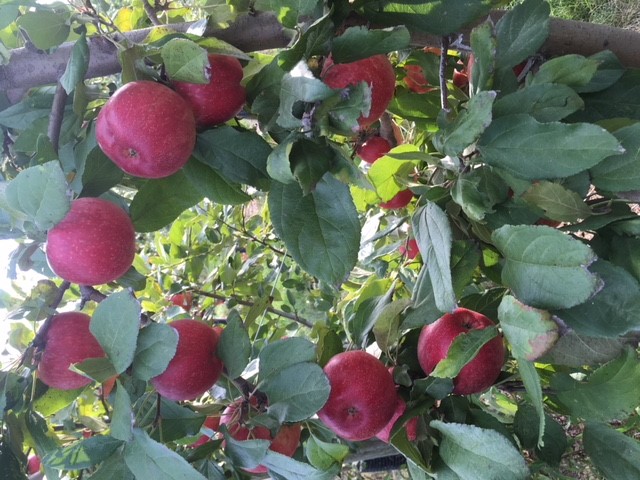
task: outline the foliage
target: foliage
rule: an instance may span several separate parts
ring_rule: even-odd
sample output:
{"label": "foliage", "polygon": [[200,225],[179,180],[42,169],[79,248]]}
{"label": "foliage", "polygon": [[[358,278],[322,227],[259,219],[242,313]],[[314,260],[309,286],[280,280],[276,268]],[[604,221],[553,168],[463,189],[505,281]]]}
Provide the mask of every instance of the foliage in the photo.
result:
{"label": "foliage", "polygon": [[[24,355],[0,372],[0,471],[25,479],[27,454],[40,455],[47,478],[246,479],[242,466],[266,465],[274,479],[333,478],[358,444],[340,441],[316,417],[331,388],[320,367],[344,349],[369,348],[390,366],[408,409],[401,421],[419,415],[418,439],[411,443],[398,428],[391,445],[406,457],[412,478],[492,479],[561,478],[557,465],[569,445],[554,413],[585,423],[585,451],[598,469],[612,478],[640,478],[639,442],[625,433],[639,418],[640,234],[638,211],[640,158],[640,71],[625,69],[608,50],[587,58],[572,54],[546,60],[537,55],[548,35],[549,6],[542,0],[525,0],[494,24],[485,15],[501,2],[467,0],[418,2],[341,2],[262,0],[255,2],[202,0],[197,2],[96,2],[87,6],[6,2],[0,4],[0,53],[7,64],[12,50],[25,44],[51,55],[65,41],[75,42],[60,83],[68,97],[50,85],[33,88],[15,105],[4,97],[0,117],[3,146],[0,235],[18,240],[11,268],[37,271],[47,277],[32,290],[4,300],[10,307],[10,345]],[[161,180],[144,180],[122,174],[97,147],[94,125],[97,113],[119,85],[138,79],[167,80],[167,73],[202,83],[204,51],[236,55],[244,64],[247,106],[235,120],[199,132],[193,155],[182,171]],[[65,284],[46,264],[46,231],[64,217],[71,197],[100,195],[128,209],[137,230],[138,251],[132,269],[114,283],[92,287]],[[419,329],[458,305],[478,311],[495,320],[509,347],[509,357],[495,386],[481,395],[452,396],[451,371],[425,378],[415,357]],[[162,372],[176,351],[175,336],[165,324],[188,315],[224,328],[217,352],[227,367],[215,388],[194,401],[176,403],[158,396],[148,381]],[[36,376],[39,333],[56,309],[82,309],[93,316],[92,329],[108,358],[73,366],[96,382],[76,392],[48,389]],[[225,431],[213,442],[191,449],[206,416],[218,413],[235,398],[254,392],[269,399],[269,409],[251,421],[275,430],[284,422],[304,422],[303,443],[292,459],[266,449],[264,440],[235,441]],[[371,89],[364,83],[342,91],[330,89],[319,79],[323,60],[332,50],[340,61],[352,61],[376,54],[388,54],[396,70],[396,92],[387,114],[367,131],[357,131],[357,119],[370,108]],[[248,53],[204,35],[206,24],[226,27],[255,10],[274,13],[284,28],[297,32],[290,47]],[[84,80],[90,58],[89,41],[99,36],[118,43],[120,74]],[[479,20],[469,37],[439,55],[411,43],[411,34],[452,35]],[[371,167],[354,157],[357,146],[376,133],[397,145]],[[418,94],[405,85],[406,65],[420,65],[433,90]],[[408,188],[415,196],[406,208],[386,211],[378,206]],[[147,27],[162,22],[143,42],[133,43],[116,34]],[[50,118],[62,97],[62,135],[52,139]],[[422,255],[410,261],[400,251],[414,237]],[[189,292],[189,312],[171,302],[171,294]],[[471,358],[460,348],[447,360],[458,367]],[[469,87],[453,85],[456,68],[469,75]],[[174,33],[170,24],[193,20],[189,33]],[[386,28],[366,30],[369,22]],[[474,68],[465,66],[472,51]]]}

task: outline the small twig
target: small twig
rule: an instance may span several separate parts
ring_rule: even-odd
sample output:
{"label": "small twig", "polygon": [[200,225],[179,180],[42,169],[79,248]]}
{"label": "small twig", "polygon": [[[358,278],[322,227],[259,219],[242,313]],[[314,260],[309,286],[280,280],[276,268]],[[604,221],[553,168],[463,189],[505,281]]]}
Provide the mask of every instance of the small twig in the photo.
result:
{"label": "small twig", "polygon": [[142,0],[145,12],[153,25],[158,26],[162,25],[162,22],[158,19],[156,10],[151,5],[148,0]]}
{"label": "small twig", "polygon": [[447,57],[447,53],[449,45],[449,36],[443,36],[441,40],[441,52],[439,70],[439,76],[441,96],[441,107],[447,114],[450,110],[448,100],[448,92],[446,75]]}
{"label": "small twig", "polygon": [[66,91],[60,82],[58,81],[53,101],[52,109],[47,133],[55,152],[58,152],[61,131],[65,108],[68,95]]}
{"label": "small twig", "polygon": [[268,243],[256,237],[247,231],[239,229],[233,225],[229,224],[223,220],[220,222],[229,228],[229,229],[239,233],[248,238],[266,247],[272,251],[282,256],[288,255],[283,251],[278,249],[272,246]]}
{"label": "small twig", "polygon": [[[229,296],[225,296],[210,292],[194,289],[192,292],[196,294],[224,301],[233,300],[238,304],[251,307],[255,305],[255,302],[250,301],[239,298],[234,295]],[[266,311],[279,316],[285,318],[295,321],[309,328],[313,328],[313,324],[308,320],[298,316],[298,315],[282,311],[271,307],[267,307]]]}

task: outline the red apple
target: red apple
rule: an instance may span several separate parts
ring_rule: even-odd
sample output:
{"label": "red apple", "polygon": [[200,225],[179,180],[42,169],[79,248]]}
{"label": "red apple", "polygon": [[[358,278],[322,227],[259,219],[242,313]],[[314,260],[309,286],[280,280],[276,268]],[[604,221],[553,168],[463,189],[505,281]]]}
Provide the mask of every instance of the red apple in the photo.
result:
{"label": "red apple", "polygon": [[170,297],[170,301],[173,305],[178,306],[182,308],[188,312],[192,308],[193,302],[193,292],[185,292],[181,293],[175,294]]}
{"label": "red apple", "polygon": [[402,208],[406,206],[410,203],[413,198],[413,193],[410,189],[406,189],[399,192],[391,199],[389,201],[380,203],[380,207],[386,209],[398,209]]}
{"label": "red apple", "polygon": [[179,336],[176,353],[163,373],[151,379],[151,383],[160,394],[174,401],[191,400],[201,395],[213,386],[220,376],[223,368],[222,361],[217,357],[216,352],[219,339],[218,333],[207,324],[198,320],[188,319],[181,319],[168,324],[177,331]]}
{"label": "red apple", "polygon": [[[376,437],[386,443],[390,442],[391,435],[393,428],[398,420],[406,411],[406,403],[402,398],[398,397],[395,411],[392,417],[386,426],[376,434]],[[405,427],[408,440],[415,441],[417,437],[418,417],[413,417],[406,423]]]}
{"label": "red apple", "polygon": [[[418,342],[418,360],[423,370],[427,375],[431,373],[439,362],[446,357],[449,349],[455,338],[459,335],[474,329],[483,329],[495,325],[492,321],[480,313],[464,308],[458,308],[452,313],[445,314],[436,321],[423,327]],[[454,394],[467,395],[482,392],[494,384],[499,375],[505,360],[505,349],[502,337],[498,335],[483,346],[474,359],[464,366],[454,381]]]}
{"label": "red apple", "polygon": [[237,58],[225,55],[208,54],[211,78],[208,84],[197,84],[177,81],[172,83],[173,89],[186,100],[193,110],[197,126],[206,128],[224,123],[234,117],[242,108],[245,102],[246,96],[245,88],[240,83],[243,78],[243,67]]}
{"label": "red apple", "polygon": [[41,466],[41,460],[39,456],[37,455],[33,455],[28,458],[27,467],[27,473],[28,475],[32,475],[40,472]]}
{"label": "red apple", "polygon": [[368,115],[360,117],[358,121],[361,128],[366,128],[380,118],[393,98],[395,90],[395,75],[393,67],[386,55],[377,55],[354,62],[335,64],[331,56],[326,59],[323,66],[321,77],[325,84],[334,89],[341,89],[350,86],[356,86],[362,82],[366,82],[371,90],[371,107]]}
{"label": "red apple", "polygon": [[405,256],[407,259],[411,260],[415,259],[420,252],[417,242],[415,238],[411,238],[406,242],[406,246],[404,245],[400,246],[399,250],[400,254]]}
{"label": "red apple", "polygon": [[[269,449],[280,454],[291,457],[299,446],[301,433],[301,424],[288,424],[282,425],[274,438],[269,429],[262,426],[252,426],[248,420],[254,415],[260,413],[255,397],[252,397],[250,402],[243,398],[237,399],[224,410],[220,422],[221,425],[226,425],[231,436],[235,439],[241,441],[255,439],[267,440],[272,441]],[[248,473],[261,474],[267,472],[267,468],[260,465],[252,469],[245,469]]]}
{"label": "red apple", "polygon": [[102,199],[85,197],[72,201],[70,210],[60,223],[54,226],[47,234],[46,254],[49,265],[55,274],[67,281],[83,285],[99,285],[115,280],[127,272],[133,261],[136,249],[134,228],[131,219],[123,210],[113,203]]}
{"label": "red apple", "polygon": [[357,350],[340,353],[331,358],[324,368],[331,387],[329,398],[318,414],[321,421],[334,432],[345,439],[355,441],[370,439],[388,424],[396,409],[397,395],[393,379],[387,368],[374,356],[364,351]]}
{"label": "red apple", "polygon": [[62,390],[72,390],[89,385],[93,380],[69,370],[70,366],[90,358],[100,358],[105,356],[103,349],[90,331],[90,316],[80,312],[66,312],[55,315],[51,320],[45,333],[37,370],[40,380],[51,388]]}
{"label": "red apple", "polygon": [[387,140],[379,136],[373,136],[357,147],[356,154],[364,161],[371,164],[391,150],[391,145]]}
{"label": "red apple", "polygon": [[[205,420],[203,426],[215,432],[219,429],[221,418],[220,416],[208,416]],[[189,446],[192,448],[196,448],[212,440],[213,437],[206,434],[202,434],[194,443]]]}
{"label": "red apple", "polygon": [[467,73],[464,68],[462,71],[455,69],[453,76],[453,84],[460,89],[466,91],[469,86],[469,78]]}
{"label": "red apple", "polygon": [[406,72],[406,76],[402,80],[410,91],[421,94],[435,90],[435,88],[429,86],[429,84],[420,65],[410,64],[403,67]]}
{"label": "red apple", "polygon": [[182,97],[170,88],[160,83],[149,81],[137,81],[128,83],[119,89],[114,94],[101,109],[96,122],[96,137],[99,145],[106,155],[120,168],[130,175],[146,178],[161,178],[174,174],[186,164],[195,146],[196,132],[195,118],[190,106]]}

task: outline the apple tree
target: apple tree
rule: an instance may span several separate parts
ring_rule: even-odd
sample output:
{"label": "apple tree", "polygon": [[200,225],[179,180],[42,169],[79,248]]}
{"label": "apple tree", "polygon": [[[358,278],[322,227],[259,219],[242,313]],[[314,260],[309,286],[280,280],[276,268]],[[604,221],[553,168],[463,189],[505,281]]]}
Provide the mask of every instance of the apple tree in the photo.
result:
{"label": "apple tree", "polygon": [[[373,447],[375,455],[402,455],[411,479],[488,479],[563,478],[561,463],[571,449],[567,425],[578,425],[583,453],[605,478],[640,478],[640,360],[640,69],[628,52],[634,42],[602,41],[589,26],[554,21],[544,0],[525,0],[500,12],[510,2],[495,0],[307,2],[229,0],[41,3],[9,0],[0,2],[0,134],[2,141],[1,236],[16,241],[8,275],[31,270],[41,277],[31,291],[2,292],[10,333],[0,376],[0,478],[178,479],[239,479],[267,475],[279,479],[331,479]],[[560,38],[568,29],[578,40],[568,47]]]}

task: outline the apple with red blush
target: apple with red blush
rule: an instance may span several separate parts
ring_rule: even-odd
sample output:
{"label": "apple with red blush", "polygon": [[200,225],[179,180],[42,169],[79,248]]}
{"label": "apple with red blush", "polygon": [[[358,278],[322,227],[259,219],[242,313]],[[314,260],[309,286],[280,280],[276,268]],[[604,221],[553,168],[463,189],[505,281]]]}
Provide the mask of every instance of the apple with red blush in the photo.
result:
{"label": "apple with red blush", "polygon": [[160,394],[173,401],[192,400],[203,394],[213,386],[219,378],[223,369],[223,364],[216,352],[219,339],[219,333],[203,321],[191,319],[179,319],[168,324],[178,333],[178,342],[176,352],[163,373],[151,379],[151,383]]}
{"label": "apple with red blush", "polygon": [[372,164],[391,150],[391,145],[385,138],[375,135],[366,140],[356,148],[356,153],[361,159],[367,163]]}
{"label": "apple with red blush", "polygon": [[330,385],[330,394],[328,400],[318,413],[318,417],[329,429],[346,440],[360,441],[372,438],[388,424],[396,411],[398,398],[392,375],[379,359],[364,351],[356,350],[340,353],[332,357],[323,368]]}
{"label": "apple with red blush", "polygon": [[[221,416],[208,416],[205,420],[203,424],[202,428],[206,428],[214,432],[214,436],[219,429],[221,421]],[[211,441],[214,437],[206,434],[201,435],[197,440],[190,445],[191,448],[196,448],[205,444]]]}
{"label": "apple with red blush", "polygon": [[404,208],[410,203],[413,198],[413,192],[409,189],[405,189],[400,191],[396,194],[388,201],[380,203],[380,207],[386,209],[390,210]]}
{"label": "apple with red blush", "polygon": [[[472,310],[462,308],[458,308],[451,313],[447,313],[434,322],[423,327],[419,336],[417,350],[419,363],[425,374],[429,375],[436,368],[437,364],[447,356],[450,347],[457,336],[475,329],[484,329],[494,326],[493,322],[486,316]],[[459,395],[468,395],[483,392],[492,386],[497,380],[505,361],[505,348],[502,336],[498,335],[482,346],[477,355],[461,369],[459,373],[453,380],[454,387],[453,393]]]}
{"label": "apple with red blush", "polygon": [[399,249],[400,254],[409,260],[415,259],[420,253],[416,238],[409,238],[405,243],[405,245],[401,245]]}

